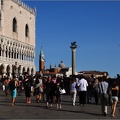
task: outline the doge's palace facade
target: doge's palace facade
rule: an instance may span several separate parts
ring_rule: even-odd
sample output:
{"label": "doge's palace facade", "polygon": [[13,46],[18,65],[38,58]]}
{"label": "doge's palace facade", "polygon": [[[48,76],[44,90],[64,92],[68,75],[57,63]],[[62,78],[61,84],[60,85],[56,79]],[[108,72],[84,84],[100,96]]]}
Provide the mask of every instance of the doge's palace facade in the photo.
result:
{"label": "doge's palace facade", "polygon": [[28,72],[30,75],[34,75],[36,73],[36,69],[34,64],[35,52],[35,28],[36,10],[35,8],[33,9],[26,5],[26,4],[19,0],[0,0],[0,76],[7,76],[12,77],[12,75],[16,74],[20,76],[23,75],[24,72]]}

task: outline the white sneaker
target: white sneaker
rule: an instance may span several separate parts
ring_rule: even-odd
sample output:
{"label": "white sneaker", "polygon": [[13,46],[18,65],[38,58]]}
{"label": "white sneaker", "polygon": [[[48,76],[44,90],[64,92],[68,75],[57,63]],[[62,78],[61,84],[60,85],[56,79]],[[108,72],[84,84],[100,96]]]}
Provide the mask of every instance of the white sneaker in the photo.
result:
{"label": "white sneaker", "polygon": [[52,107],[52,104],[49,106]]}
{"label": "white sneaker", "polygon": [[73,103],[73,106],[75,106],[75,103]]}
{"label": "white sneaker", "polygon": [[62,108],[61,104],[60,102],[59,106],[60,110]]}
{"label": "white sneaker", "polygon": [[62,108],[60,104],[59,108],[61,109]]}
{"label": "white sneaker", "polygon": [[49,103],[48,104],[47,102],[46,107],[49,108]]}

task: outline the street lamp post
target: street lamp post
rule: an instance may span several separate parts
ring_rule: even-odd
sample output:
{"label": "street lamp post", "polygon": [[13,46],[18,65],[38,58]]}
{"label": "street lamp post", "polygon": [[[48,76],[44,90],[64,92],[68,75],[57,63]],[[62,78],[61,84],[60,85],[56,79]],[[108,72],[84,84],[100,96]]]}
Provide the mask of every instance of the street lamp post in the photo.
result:
{"label": "street lamp post", "polygon": [[72,51],[72,75],[75,75],[76,69],[76,50],[77,46],[76,42],[71,42],[71,46],[70,47]]}

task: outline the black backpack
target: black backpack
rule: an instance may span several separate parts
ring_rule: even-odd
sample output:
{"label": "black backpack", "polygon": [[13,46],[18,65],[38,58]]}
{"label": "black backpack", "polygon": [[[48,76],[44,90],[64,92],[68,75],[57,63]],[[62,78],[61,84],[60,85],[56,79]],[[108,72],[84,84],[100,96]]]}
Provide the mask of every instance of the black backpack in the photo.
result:
{"label": "black backpack", "polygon": [[10,90],[15,90],[16,86],[15,85],[15,81],[13,80],[12,79],[9,83]]}

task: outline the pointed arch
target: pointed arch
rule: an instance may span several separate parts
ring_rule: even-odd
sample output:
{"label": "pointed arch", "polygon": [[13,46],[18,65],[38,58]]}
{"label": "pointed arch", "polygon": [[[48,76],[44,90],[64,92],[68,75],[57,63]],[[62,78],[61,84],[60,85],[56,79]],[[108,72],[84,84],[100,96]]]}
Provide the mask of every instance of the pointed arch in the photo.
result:
{"label": "pointed arch", "polygon": [[34,69],[32,67],[31,69],[31,75],[35,74],[34,73]]}
{"label": "pointed arch", "polygon": [[30,73],[30,68],[28,66],[27,71],[29,75]]}
{"label": "pointed arch", "polygon": [[13,32],[17,32],[17,22],[16,18],[13,18]]}
{"label": "pointed arch", "polygon": [[5,63],[1,64],[1,69],[2,67],[1,71],[3,75],[4,71],[6,71],[5,68],[5,64],[3,64]]}
{"label": "pointed arch", "polygon": [[4,72],[5,67],[2,63],[0,66],[0,76],[2,76]]}
{"label": "pointed arch", "polygon": [[7,65],[6,70],[7,71],[6,75],[9,76],[10,76],[10,67],[11,66]]}
{"label": "pointed arch", "polygon": [[25,72],[25,67],[23,67],[22,72],[23,76]]}

